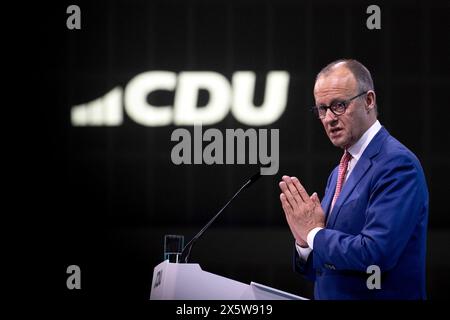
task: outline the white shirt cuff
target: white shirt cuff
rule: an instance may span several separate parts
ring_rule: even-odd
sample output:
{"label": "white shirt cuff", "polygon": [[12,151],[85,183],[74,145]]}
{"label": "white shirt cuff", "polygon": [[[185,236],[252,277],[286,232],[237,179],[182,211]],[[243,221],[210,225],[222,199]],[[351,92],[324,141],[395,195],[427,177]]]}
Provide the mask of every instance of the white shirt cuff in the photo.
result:
{"label": "white shirt cuff", "polygon": [[315,227],[317,228],[313,228],[308,234],[306,239],[310,249],[313,250],[314,240],[315,237],[318,231],[322,230],[324,228],[319,227]]}
{"label": "white shirt cuff", "polygon": [[312,250],[312,249],[308,247],[306,248],[301,247],[296,243],[295,242],[296,249],[300,257],[303,261],[307,261],[307,259]]}

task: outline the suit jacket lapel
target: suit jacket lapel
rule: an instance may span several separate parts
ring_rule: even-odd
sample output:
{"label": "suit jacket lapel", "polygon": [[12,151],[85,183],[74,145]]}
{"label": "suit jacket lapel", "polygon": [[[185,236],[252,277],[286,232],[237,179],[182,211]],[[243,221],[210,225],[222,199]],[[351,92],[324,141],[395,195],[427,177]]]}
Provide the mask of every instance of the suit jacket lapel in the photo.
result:
{"label": "suit jacket lapel", "polygon": [[331,179],[330,184],[322,200],[322,207],[325,213],[326,217],[325,218],[328,222],[328,218],[332,200],[336,188],[337,180],[337,176],[338,170],[334,170]]}
{"label": "suit jacket lapel", "polygon": [[327,227],[333,228],[340,211],[342,205],[351,193],[355,187],[364,175],[371,165],[370,159],[365,158],[361,157],[358,161],[355,167],[346,181],[343,186],[340,194],[334,206],[330,216],[327,222]]}
{"label": "suit jacket lapel", "polygon": [[[344,185],[331,213],[328,213],[326,226],[328,228],[333,228],[335,224],[341,208],[344,203],[358,183],[372,164],[371,158],[375,156],[379,151],[384,141],[389,135],[386,129],[382,127],[369,144],[354,168]],[[337,182],[337,176],[335,176],[333,184],[334,188],[329,189],[333,192],[329,192],[331,198],[327,204],[327,212],[328,212],[335,189]]]}

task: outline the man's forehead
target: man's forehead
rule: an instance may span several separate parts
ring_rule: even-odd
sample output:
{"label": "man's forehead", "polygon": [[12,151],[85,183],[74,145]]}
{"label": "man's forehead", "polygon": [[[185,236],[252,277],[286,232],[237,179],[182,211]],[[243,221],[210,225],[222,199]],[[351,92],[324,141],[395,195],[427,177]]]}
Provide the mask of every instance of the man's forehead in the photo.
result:
{"label": "man's forehead", "polygon": [[347,90],[352,91],[356,84],[353,74],[348,69],[344,67],[336,68],[326,74],[320,76],[315,83],[314,92],[325,90]]}

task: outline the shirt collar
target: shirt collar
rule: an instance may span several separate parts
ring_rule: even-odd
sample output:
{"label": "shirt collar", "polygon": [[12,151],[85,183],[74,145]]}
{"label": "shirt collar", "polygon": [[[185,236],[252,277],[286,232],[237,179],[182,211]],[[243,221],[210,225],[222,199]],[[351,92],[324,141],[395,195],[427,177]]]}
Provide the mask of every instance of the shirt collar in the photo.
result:
{"label": "shirt collar", "polygon": [[377,120],[361,137],[358,141],[347,149],[347,150],[352,156],[357,162],[361,156],[368,145],[373,138],[378,132],[381,128],[381,123]]}

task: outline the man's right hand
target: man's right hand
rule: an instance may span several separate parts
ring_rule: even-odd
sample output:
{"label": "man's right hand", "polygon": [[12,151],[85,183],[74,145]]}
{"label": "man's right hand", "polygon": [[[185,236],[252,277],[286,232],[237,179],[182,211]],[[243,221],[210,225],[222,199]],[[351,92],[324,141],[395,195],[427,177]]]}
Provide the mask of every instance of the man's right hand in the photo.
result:
{"label": "man's right hand", "polygon": [[[298,245],[301,247],[305,248],[309,247],[308,242],[307,244],[306,239],[302,239],[298,233],[296,232],[294,227],[293,226],[293,222],[290,215],[286,211],[291,209],[281,201],[283,210],[284,211],[287,222],[294,237],[297,245]],[[280,200],[281,198],[281,193],[280,195]]]}

